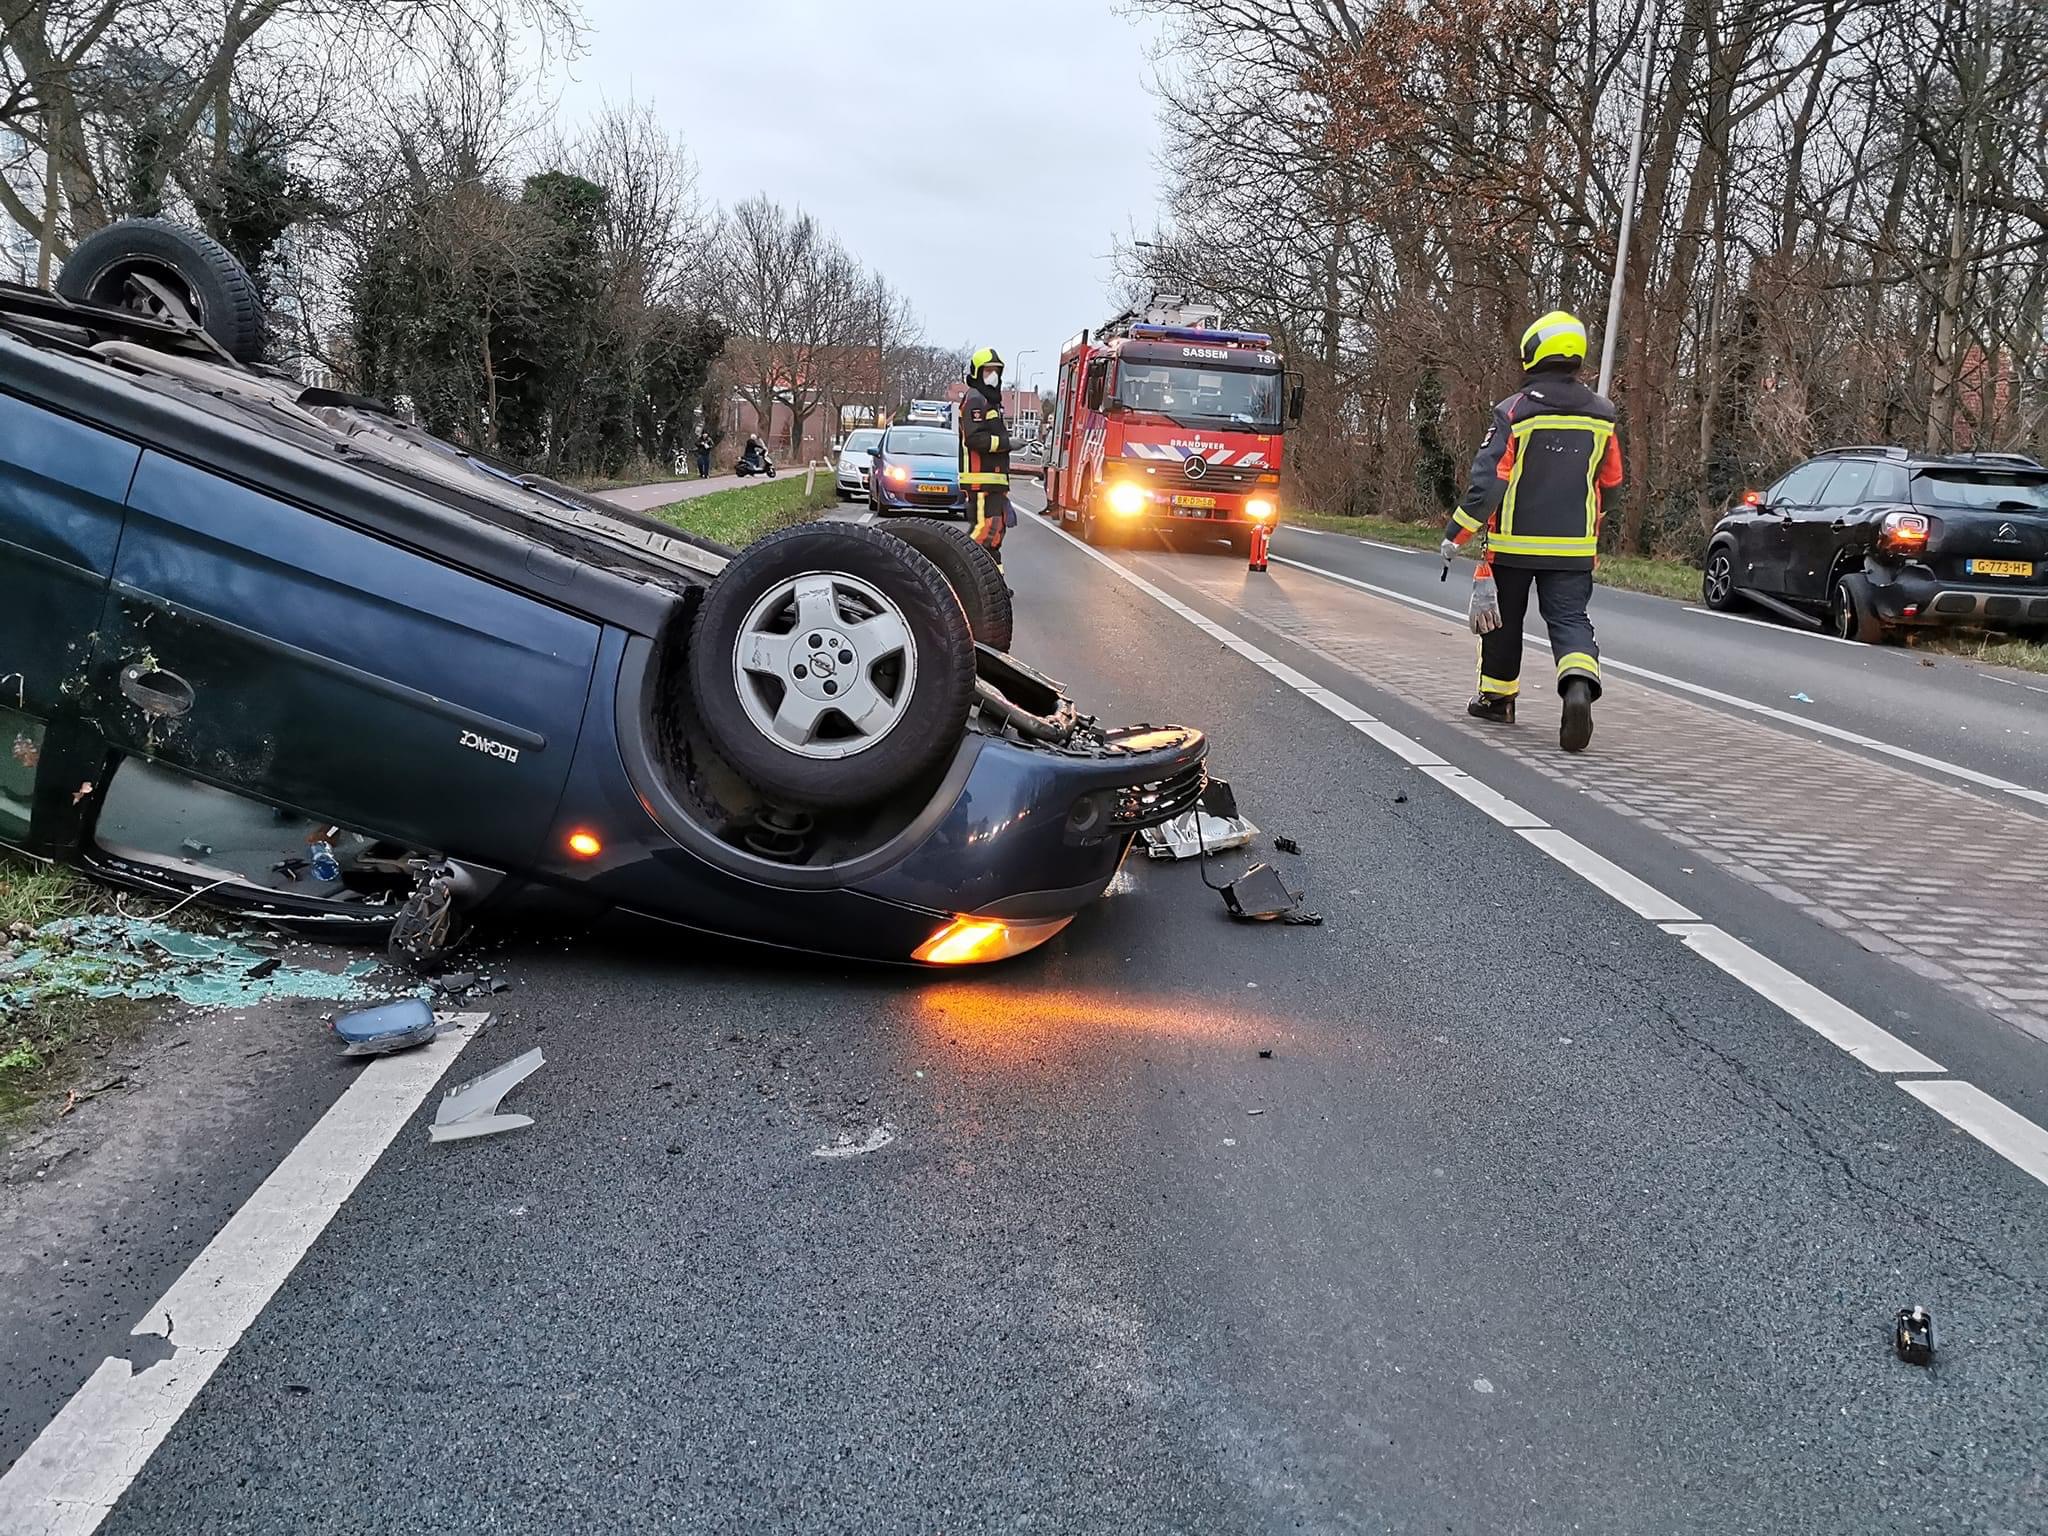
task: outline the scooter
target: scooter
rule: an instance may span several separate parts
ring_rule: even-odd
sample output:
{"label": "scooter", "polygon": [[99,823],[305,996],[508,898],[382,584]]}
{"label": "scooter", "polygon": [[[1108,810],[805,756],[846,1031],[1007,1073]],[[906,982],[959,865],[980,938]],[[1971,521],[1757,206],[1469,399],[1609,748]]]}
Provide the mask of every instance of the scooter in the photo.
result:
{"label": "scooter", "polygon": [[764,454],[758,456],[743,456],[736,461],[733,472],[740,477],[761,474],[773,479],[777,473],[773,460]]}

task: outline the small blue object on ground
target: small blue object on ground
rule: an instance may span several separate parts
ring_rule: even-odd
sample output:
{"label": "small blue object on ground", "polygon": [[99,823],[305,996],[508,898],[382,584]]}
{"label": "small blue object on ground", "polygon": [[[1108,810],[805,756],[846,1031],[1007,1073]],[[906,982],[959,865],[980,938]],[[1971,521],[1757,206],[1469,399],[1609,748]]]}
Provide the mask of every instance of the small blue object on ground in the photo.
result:
{"label": "small blue object on ground", "polygon": [[377,1055],[393,1053],[427,1043],[436,1037],[440,1027],[427,1003],[419,999],[405,999],[384,1005],[343,1015],[335,1020],[333,1029],[344,1045],[343,1055]]}

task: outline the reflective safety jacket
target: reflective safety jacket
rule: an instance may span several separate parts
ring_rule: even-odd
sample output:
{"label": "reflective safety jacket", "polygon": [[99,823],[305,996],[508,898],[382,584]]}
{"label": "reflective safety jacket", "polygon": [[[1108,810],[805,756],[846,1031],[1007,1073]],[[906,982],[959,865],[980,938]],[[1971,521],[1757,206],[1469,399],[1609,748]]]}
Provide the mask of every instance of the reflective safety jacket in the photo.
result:
{"label": "reflective safety jacket", "polygon": [[1603,494],[1623,480],[1613,404],[1570,372],[1538,367],[1521,390],[1496,405],[1490,430],[1473,463],[1469,488],[1446,529],[1446,537],[1461,545],[1484,528],[1492,559],[1499,564],[1558,569],[1590,569],[1595,565]]}
{"label": "reflective safety jacket", "polygon": [[978,491],[1009,486],[1010,435],[1002,415],[1000,388],[991,389],[977,380],[972,380],[959,405],[960,457],[960,483],[970,498]]}

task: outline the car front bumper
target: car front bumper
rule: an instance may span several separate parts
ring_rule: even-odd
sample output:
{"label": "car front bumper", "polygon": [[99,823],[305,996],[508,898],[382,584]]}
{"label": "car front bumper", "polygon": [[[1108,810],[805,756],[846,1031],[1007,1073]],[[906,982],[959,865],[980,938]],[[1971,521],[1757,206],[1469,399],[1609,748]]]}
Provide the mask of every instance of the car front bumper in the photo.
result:
{"label": "car front bumper", "polygon": [[967,509],[967,497],[956,487],[945,496],[906,494],[892,491],[885,485],[875,491],[875,499],[883,512],[908,514],[961,513]]}
{"label": "car front bumper", "polygon": [[2006,630],[2048,626],[2048,586],[2038,581],[2027,582],[1944,579],[1923,565],[1889,566],[1872,561],[1866,566],[1875,612],[1884,623],[1896,625],[1951,626]]}

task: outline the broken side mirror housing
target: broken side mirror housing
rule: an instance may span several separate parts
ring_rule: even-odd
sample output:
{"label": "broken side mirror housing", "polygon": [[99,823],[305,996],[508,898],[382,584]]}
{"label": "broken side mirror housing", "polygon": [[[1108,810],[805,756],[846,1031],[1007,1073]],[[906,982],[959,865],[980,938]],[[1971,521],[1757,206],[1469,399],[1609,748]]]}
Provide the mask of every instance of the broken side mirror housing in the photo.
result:
{"label": "broken side mirror housing", "polygon": [[1305,404],[1305,382],[1300,374],[1291,371],[1286,375],[1288,382],[1288,420],[1290,424],[1297,424],[1302,420]]}

